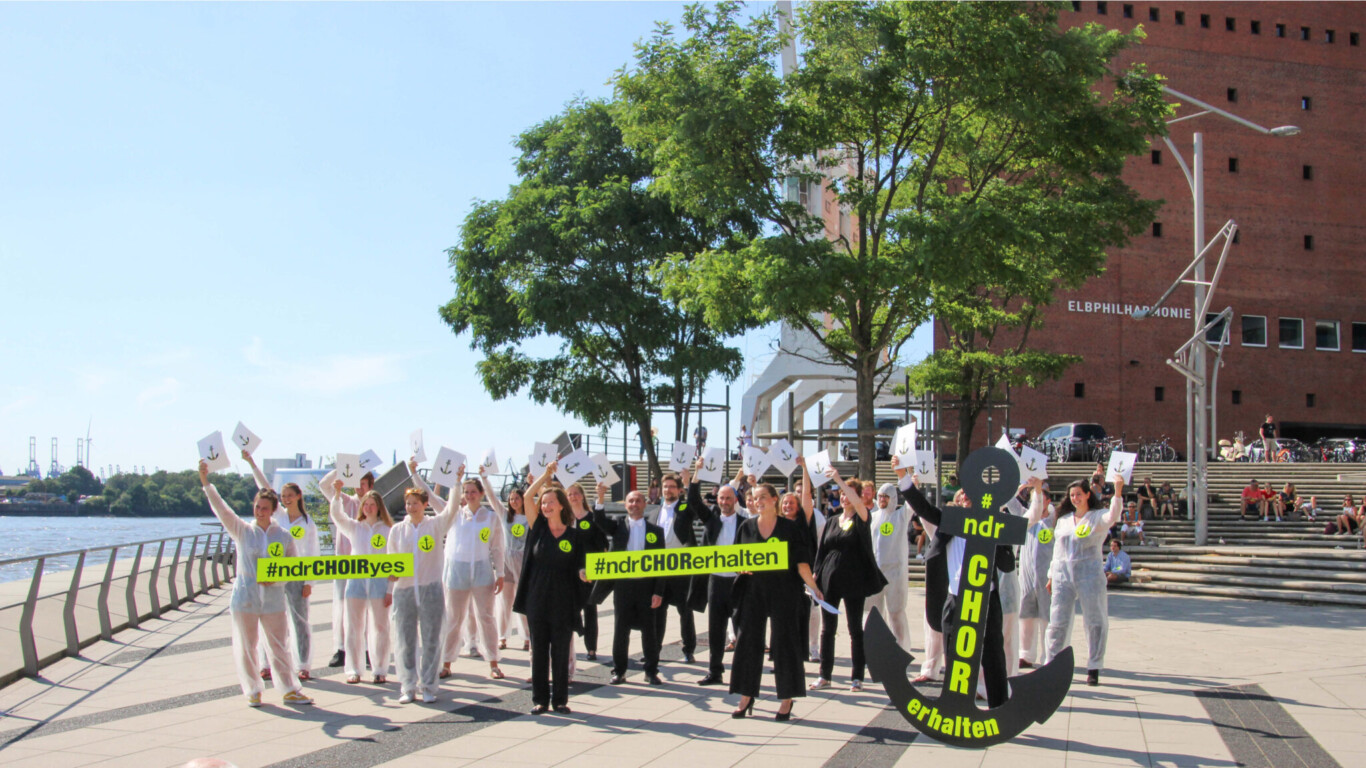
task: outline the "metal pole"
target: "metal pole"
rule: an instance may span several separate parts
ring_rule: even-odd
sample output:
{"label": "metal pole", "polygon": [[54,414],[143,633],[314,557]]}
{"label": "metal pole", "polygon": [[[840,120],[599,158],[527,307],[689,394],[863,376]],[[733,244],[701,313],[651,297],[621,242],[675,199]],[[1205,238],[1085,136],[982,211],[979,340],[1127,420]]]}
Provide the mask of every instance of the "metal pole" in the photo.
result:
{"label": "metal pole", "polygon": [[[1207,469],[1208,423],[1206,410],[1208,383],[1204,343],[1198,343],[1191,346],[1191,354],[1195,355],[1193,368],[1197,380],[1192,387],[1194,397],[1191,403],[1194,441],[1192,499],[1195,526],[1195,546],[1204,546],[1207,540],[1208,520],[1206,499],[1207,491]],[[1196,132],[1193,137],[1193,145],[1194,251],[1198,256],[1205,244],[1203,146],[1202,133]],[[1204,261],[1200,260],[1196,265],[1193,277],[1194,285],[1193,323],[1197,331],[1205,324],[1201,308],[1205,305],[1206,287],[1204,283],[1206,275]]]}
{"label": "metal pole", "polygon": [[25,672],[32,676],[37,676],[39,664],[33,627],[33,621],[46,557],[38,557],[35,563],[35,568],[28,595],[21,613],[19,631]]}
{"label": "metal pole", "polygon": [[83,551],[79,554],[67,594],[63,612],[63,619],[68,655],[74,657],[79,655],[80,647],[79,637],[75,617],[75,609],[80,586],[80,581],[87,552]]}
{"label": "metal pole", "polygon": [[823,398],[818,404],[818,425],[817,448],[818,453],[823,450],[825,441],[823,436],[825,428],[825,403]]}
{"label": "metal pole", "polygon": [[145,544],[139,544],[128,579],[125,596],[127,608],[129,627],[136,629],[139,625],[139,620],[135,594],[138,571]]}
{"label": "metal pole", "polygon": [[152,617],[160,617],[162,614],[162,608],[159,594],[158,581],[159,573],[164,553],[166,542],[162,541],[159,545],[158,551],[149,578],[150,599],[152,606]]}
{"label": "metal pole", "polygon": [[109,611],[108,599],[118,547],[111,548],[104,578],[100,588],[98,604],[98,610],[102,639],[108,641],[112,639],[112,624]]}

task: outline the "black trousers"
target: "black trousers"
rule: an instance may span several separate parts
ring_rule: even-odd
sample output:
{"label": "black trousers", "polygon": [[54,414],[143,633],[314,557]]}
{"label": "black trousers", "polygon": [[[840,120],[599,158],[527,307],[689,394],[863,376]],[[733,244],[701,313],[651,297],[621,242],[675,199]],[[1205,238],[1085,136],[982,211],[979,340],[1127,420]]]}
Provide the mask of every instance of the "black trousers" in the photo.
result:
{"label": "black trousers", "polygon": [[585,602],[583,613],[584,639],[585,649],[589,652],[596,653],[599,634],[597,605],[590,600]]}
{"label": "black trousers", "polygon": [[779,700],[805,696],[805,675],[804,660],[807,649],[802,645],[799,617],[805,618],[803,604],[807,601],[800,589],[756,589],[756,584],[750,584],[740,606],[736,645],[731,666],[730,693],[758,697],[765,660],[764,648],[766,630],[771,626],[768,643],[771,651],[776,692]]}
{"label": "black trousers", "polygon": [[[851,641],[852,670],[851,679],[863,680],[865,669],[865,662],[862,619],[864,611],[865,596],[856,597],[841,595],[836,589],[833,594],[828,592],[823,596],[827,602],[838,608],[843,601],[843,611]],[[835,638],[839,616],[817,607],[812,609],[821,611],[822,623],[820,654],[820,677],[829,681],[833,672],[835,651]]]}
{"label": "black trousers", "polygon": [[628,655],[631,629],[636,628],[640,630],[645,661],[644,670],[647,675],[657,674],[660,646],[655,633],[655,617],[650,607],[651,597],[648,592],[637,595],[623,594],[619,586],[614,593],[614,631],[612,652],[613,664],[613,674],[625,676],[629,665]]}
{"label": "black trousers", "polygon": [[726,577],[711,575],[708,580],[708,614],[709,670],[711,674],[720,675],[724,672],[724,659],[726,631],[732,613],[731,594],[737,577]]}
{"label": "black trousers", "polygon": [[533,704],[558,706],[567,703],[569,674],[568,669],[570,643],[573,629],[563,622],[552,622],[540,616],[527,616],[531,648],[531,675]]}
{"label": "black trousers", "polygon": [[[687,606],[690,577],[669,577],[665,586],[664,601],[660,608],[655,609],[655,622],[656,642],[661,644],[666,634],[668,615],[671,604],[679,614],[682,648],[684,654],[692,654],[696,648],[696,632],[693,611]],[[656,651],[657,657],[659,650],[657,646]]]}
{"label": "black trousers", "polygon": [[[998,590],[991,589],[988,601],[987,621],[984,633],[980,669],[980,674],[985,683],[989,708],[995,708],[1006,702],[1009,694],[1008,674],[1003,637],[1003,620]],[[946,660],[950,665],[958,624],[959,596],[949,594],[945,600],[942,622]]]}
{"label": "black trousers", "polygon": [[944,615],[944,601],[948,591],[947,556],[941,553],[925,560],[925,579],[926,585],[925,612],[926,620],[932,630],[942,632],[942,619]]}

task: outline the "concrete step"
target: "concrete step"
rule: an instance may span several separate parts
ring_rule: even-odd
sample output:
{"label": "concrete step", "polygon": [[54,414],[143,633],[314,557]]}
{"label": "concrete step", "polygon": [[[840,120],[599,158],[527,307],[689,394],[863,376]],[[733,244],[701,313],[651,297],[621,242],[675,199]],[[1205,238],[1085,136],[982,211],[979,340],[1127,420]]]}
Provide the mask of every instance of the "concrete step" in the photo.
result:
{"label": "concrete step", "polygon": [[1190,555],[1164,551],[1145,551],[1140,555],[1131,553],[1134,564],[1154,562],[1162,563],[1177,562],[1195,564],[1244,567],[1263,569],[1293,569],[1299,571],[1321,571],[1329,573],[1346,573],[1366,575],[1366,558],[1354,557],[1329,558],[1250,556],[1204,555]]}
{"label": "concrete step", "polygon": [[1195,563],[1177,560],[1165,562],[1155,562],[1146,558],[1142,563],[1135,563],[1133,568],[1146,570],[1154,574],[1154,578],[1166,579],[1175,573],[1252,577],[1268,579],[1275,578],[1286,579],[1281,583],[1287,588],[1292,588],[1291,584],[1297,580],[1312,583],[1349,583],[1361,585],[1366,590],[1366,571],[1337,571],[1327,568],[1272,567],[1261,564],[1243,563],[1235,561],[1231,564]]}
{"label": "concrete step", "polygon": [[1156,582],[1197,584],[1201,585],[1243,587],[1294,591],[1301,592],[1327,592],[1337,594],[1351,594],[1360,595],[1366,598],[1366,583],[1341,582],[1316,579],[1285,579],[1248,575],[1238,575],[1195,573],[1164,569],[1144,569]]}
{"label": "concrete step", "polygon": [[1174,582],[1154,581],[1145,583],[1129,583],[1118,589],[1142,591],[1266,600],[1291,603],[1333,605],[1366,608],[1366,595],[1344,594],[1325,592],[1298,591],[1234,586],[1220,586]]}

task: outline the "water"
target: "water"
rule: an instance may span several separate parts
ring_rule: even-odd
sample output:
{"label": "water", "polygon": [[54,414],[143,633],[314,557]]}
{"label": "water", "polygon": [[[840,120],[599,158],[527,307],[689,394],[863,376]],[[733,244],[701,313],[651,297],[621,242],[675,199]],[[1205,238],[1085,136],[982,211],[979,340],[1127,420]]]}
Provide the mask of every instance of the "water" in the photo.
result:
{"label": "water", "polygon": [[[207,514],[201,517],[182,518],[66,517],[30,517],[0,516],[0,560],[64,551],[221,531],[221,527],[212,516]],[[0,582],[31,578],[34,566],[32,562],[13,565],[0,565]],[[43,572],[48,573],[73,569],[76,560],[75,556],[47,560]],[[109,556],[106,552],[93,554],[93,560],[87,558],[87,568],[92,564],[103,566]],[[119,552],[120,559],[132,556],[136,549]],[[149,553],[155,556],[155,547]]]}

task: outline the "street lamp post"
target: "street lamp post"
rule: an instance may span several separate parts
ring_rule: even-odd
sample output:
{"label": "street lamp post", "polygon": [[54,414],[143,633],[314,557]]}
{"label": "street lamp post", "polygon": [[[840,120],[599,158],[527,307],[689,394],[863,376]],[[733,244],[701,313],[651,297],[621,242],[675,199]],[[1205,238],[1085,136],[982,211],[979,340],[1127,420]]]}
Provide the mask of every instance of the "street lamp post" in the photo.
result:
{"label": "street lamp post", "polygon": [[[1212,428],[1208,369],[1203,340],[1194,340],[1186,345],[1190,372],[1186,384],[1187,448],[1186,496],[1189,504],[1188,517],[1195,520],[1195,545],[1204,546],[1208,539],[1207,468]],[[1197,337],[1205,332],[1207,326],[1204,309],[1207,305],[1207,290],[1212,285],[1206,278],[1204,255],[1209,249],[1205,238],[1203,150],[1202,133],[1193,134],[1193,162],[1188,168],[1171,138],[1164,136],[1164,141],[1181,167],[1192,193],[1194,225],[1194,273],[1191,280],[1194,289],[1193,312],[1193,329]],[[1168,121],[1168,125],[1208,114],[1215,114],[1264,134],[1274,136],[1293,136],[1301,132],[1298,126],[1281,126],[1269,129],[1163,85],[1164,92],[1203,111]],[[1171,293],[1170,289],[1152,309],[1156,308]],[[1139,312],[1134,315],[1140,318],[1148,313]]]}

